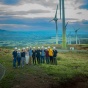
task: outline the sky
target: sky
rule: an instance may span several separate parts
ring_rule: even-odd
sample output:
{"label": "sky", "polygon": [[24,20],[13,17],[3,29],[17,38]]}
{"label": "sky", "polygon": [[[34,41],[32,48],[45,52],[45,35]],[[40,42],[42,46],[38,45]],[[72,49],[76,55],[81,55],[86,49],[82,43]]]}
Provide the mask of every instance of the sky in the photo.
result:
{"label": "sky", "polygon": [[[18,31],[18,30],[21,31],[23,30],[28,31],[33,31],[37,30],[35,31],[42,30],[40,31],[46,30],[44,31],[51,30],[55,30],[55,22],[53,21],[54,22],[49,22],[50,20],[54,18],[57,4],[59,4],[59,0],[0,0],[0,29],[8,30],[15,31],[13,30]],[[74,29],[76,29],[80,28],[80,32],[83,33],[88,33],[88,0],[64,0],[65,2],[65,14],[66,22],[70,22],[69,23],[66,30],[69,31],[74,31]],[[57,12],[58,20],[58,29],[60,33],[62,30],[62,20],[60,20],[60,11],[58,7],[58,14]]]}

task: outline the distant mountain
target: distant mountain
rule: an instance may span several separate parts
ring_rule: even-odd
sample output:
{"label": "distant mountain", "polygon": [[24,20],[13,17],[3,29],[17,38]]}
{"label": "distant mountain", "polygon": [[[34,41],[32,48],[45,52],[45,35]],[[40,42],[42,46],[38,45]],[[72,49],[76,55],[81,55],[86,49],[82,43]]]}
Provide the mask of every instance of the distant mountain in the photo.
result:
{"label": "distant mountain", "polygon": [[9,33],[11,31],[0,29],[0,34],[3,33]]}
{"label": "distant mountain", "polygon": [[0,29],[0,32],[7,32],[9,30],[6,30]]}

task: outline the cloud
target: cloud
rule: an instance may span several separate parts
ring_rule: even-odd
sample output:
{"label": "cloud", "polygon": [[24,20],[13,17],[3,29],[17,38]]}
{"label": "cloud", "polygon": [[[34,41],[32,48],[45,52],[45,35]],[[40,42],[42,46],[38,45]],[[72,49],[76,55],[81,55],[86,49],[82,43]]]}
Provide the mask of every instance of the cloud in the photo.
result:
{"label": "cloud", "polygon": [[77,14],[82,14],[82,12],[78,12]]}
{"label": "cloud", "polygon": [[[15,18],[17,17],[14,18],[9,16],[8,19],[5,17],[5,20],[0,20],[0,28],[5,29],[13,30],[22,29],[26,30],[26,29],[30,30],[34,30],[37,29],[35,30],[44,29],[52,29],[52,26],[54,26],[54,24],[49,22],[49,18],[45,19],[47,18]],[[4,18],[4,17],[3,16],[3,18]],[[52,25],[51,26],[51,24],[52,24]]]}
{"label": "cloud", "polygon": [[2,29],[11,30],[30,30],[30,26],[21,24],[0,24],[0,28]]}
{"label": "cloud", "polygon": [[[53,22],[49,23],[49,20],[53,19],[53,18],[55,15],[56,5],[57,5],[59,0],[0,0],[0,24],[8,24],[6,25],[2,25],[5,29],[5,27],[9,29],[21,29],[23,27],[25,29],[38,29],[36,30],[41,29],[54,29],[55,25],[55,23]],[[87,4],[88,1],[86,0],[65,0],[65,11],[66,23],[67,21],[71,22],[68,24],[75,24],[75,26],[78,22],[83,25],[82,21],[84,20],[82,19],[87,20],[88,20],[88,18],[86,14],[88,13],[88,10],[85,8],[84,10],[82,6]],[[60,16],[60,12],[58,8],[58,20]],[[61,27],[61,22],[63,21],[59,20],[58,23]],[[22,26],[22,25],[26,25],[27,26]],[[85,21],[83,22],[86,23]],[[10,27],[7,27],[8,26]]]}
{"label": "cloud", "polygon": [[51,11],[47,10],[43,10],[39,9],[41,10],[31,10],[27,12],[30,13],[34,13],[32,14],[37,13],[49,13]]}
{"label": "cloud", "polygon": [[34,14],[45,13],[49,13],[51,11],[47,10],[43,10],[39,9],[41,10],[35,10],[23,11],[0,11],[0,15],[21,15]]}
{"label": "cloud", "polygon": [[41,5],[45,7],[55,8],[54,9],[56,8],[56,4],[58,3],[58,0],[21,0],[20,4],[21,3],[22,4],[26,3],[37,4]]}

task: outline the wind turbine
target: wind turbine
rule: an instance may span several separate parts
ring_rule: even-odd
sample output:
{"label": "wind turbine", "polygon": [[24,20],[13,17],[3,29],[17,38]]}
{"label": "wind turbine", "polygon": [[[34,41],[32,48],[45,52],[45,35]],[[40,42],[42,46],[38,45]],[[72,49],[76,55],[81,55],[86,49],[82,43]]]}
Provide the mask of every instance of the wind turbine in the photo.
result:
{"label": "wind turbine", "polygon": [[57,23],[58,19],[57,16],[58,4],[57,6],[55,16],[50,22],[53,21],[55,21],[56,27],[56,44],[58,44],[58,28]]}
{"label": "wind turbine", "polygon": [[[63,32],[62,37],[62,48],[65,49],[66,49],[66,30],[65,17],[65,11],[64,4],[64,0],[59,0],[60,12],[60,20],[62,16],[62,34]],[[62,7],[62,8],[61,9],[61,7]],[[61,13],[62,13],[62,14],[61,15]]]}
{"label": "wind turbine", "polygon": [[76,45],[77,43],[77,39],[78,41],[77,34],[77,33],[80,28],[76,29],[73,27],[75,32],[76,40]]}

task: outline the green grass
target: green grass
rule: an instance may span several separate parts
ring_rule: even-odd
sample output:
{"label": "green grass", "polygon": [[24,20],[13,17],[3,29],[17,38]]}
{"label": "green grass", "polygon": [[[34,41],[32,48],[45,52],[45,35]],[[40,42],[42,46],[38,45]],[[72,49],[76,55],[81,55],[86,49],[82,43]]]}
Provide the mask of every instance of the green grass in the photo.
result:
{"label": "green grass", "polygon": [[43,64],[42,67],[46,72],[48,75],[53,77],[59,79],[59,81],[64,81],[69,79],[78,75],[84,75],[88,76],[88,61],[87,56],[88,58],[88,53],[74,53],[70,52],[68,53],[62,53],[58,54],[58,59],[57,57],[58,63],[58,65],[49,65]]}
{"label": "green grass", "polygon": [[[11,52],[12,52],[11,48],[9,53],[5,53],[5,49],[4,48],[1,52],[0,50],[0,63],[3,64],[3,65],[6,69],[6,73],[4,77],[0,82],[0,88],[11,88],[13,84],[14,86],[15,82],[18,83],[15,81],[18,81],[19,84],[19,81],[21,78],[22,77],[24,76],[25,78],[25,75],[33,74],[34,75],[41,75],[41,71],[39,74],[39,69],[41,70],[54,80],[56,80],[60,82],[66,81],[72,78],[73,77],[80,75],[86,75],[88,78],[88,52],[84,53],[71,52],[65,53],[59,53],[57,58],[58,62],[58,65],[54,65],[46,64],[31,66],[25,66],[24,68],[20,68],[14,69],[12,67],[12,57]],[[36,69],[37,67],[38,69],[38,70]],[[18,80],[15,79],[20,79]]]}

